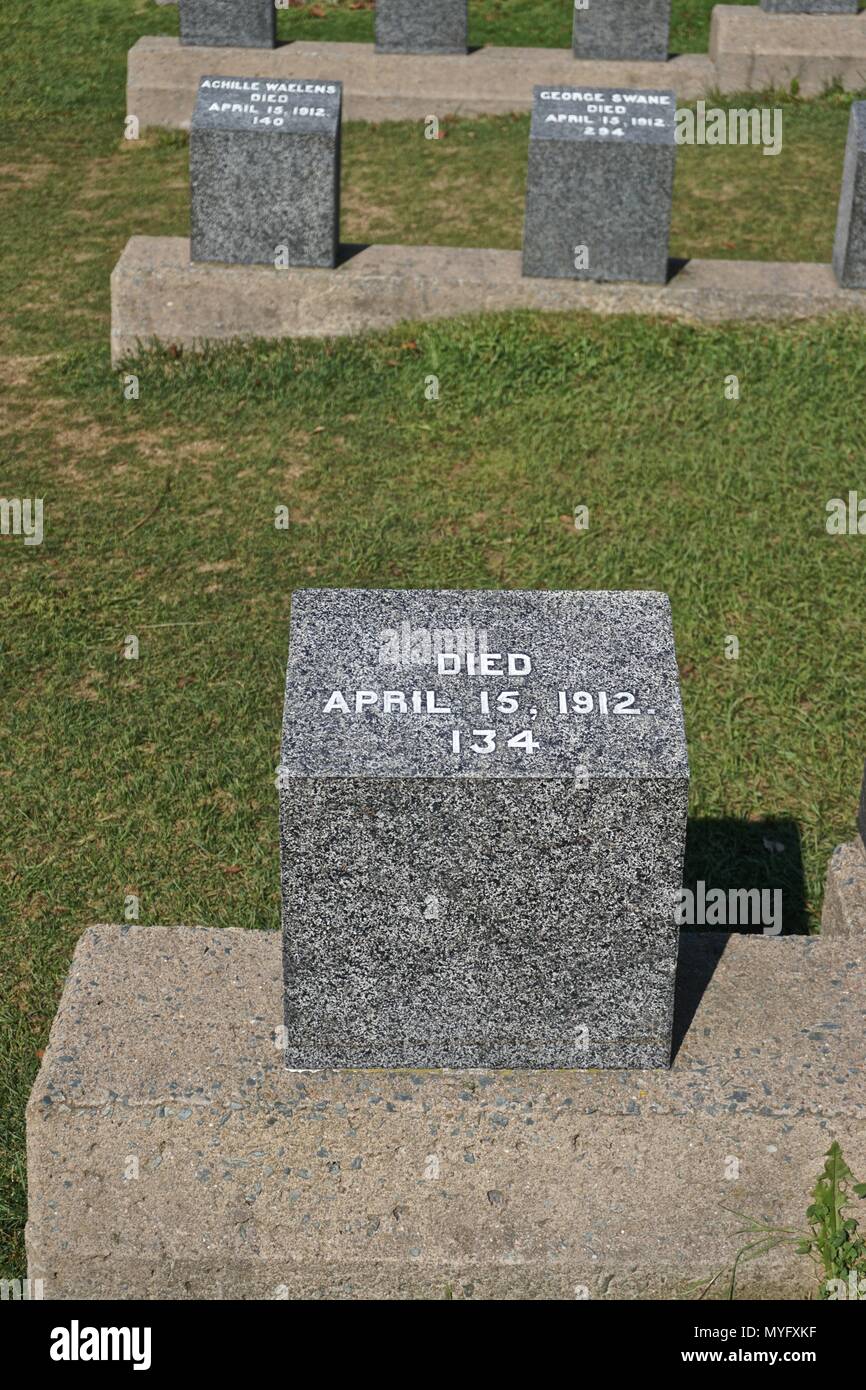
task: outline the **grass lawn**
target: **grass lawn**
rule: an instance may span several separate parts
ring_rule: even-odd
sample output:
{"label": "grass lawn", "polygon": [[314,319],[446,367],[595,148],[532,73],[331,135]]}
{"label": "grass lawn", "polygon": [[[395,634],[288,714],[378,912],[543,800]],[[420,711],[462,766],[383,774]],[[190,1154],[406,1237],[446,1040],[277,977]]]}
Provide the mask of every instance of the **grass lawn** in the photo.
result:
{"label": "grass lawn", "polygon": [[[860,622],[866,539],[825,533],[826,501],[866,487],[863,459],[866,332],[859,321],[703,330],[638,320],[516,315],[412,328],[359,341],[227,349],[194,360],[161,355],[139,363],[140,398],[128,401],[108,362],[108,273],[131,232],[183,234],[187,223],[186,140],[177,134],[122,141],[125,50],[139,33],[171,31],[177,16],[141,0],[60,0],[47,11],[7,5],[0,175],[0,496],[45,498],[45,543],[0,537],[1,806],[0,1199],[3,1273],[23,1272],[23,1111],[76,937],[88,922],[122,920],[127,894],[140,897],[142,922],[277,927],[276,765],[290,595],[296,586],[659,587],[672,596],[693,774],[688,876],[715,886],[783,887],[786,931],[816,930],[826,863],[833,845],[852,836],[860,773],[866,657]],[[451,122],[445,141],[424,142],[418,124],[346,128],[344,239],[519,245],[527,121],[508,119]],[[831,245],[849,100],[831,95],[815,103],[786,102],[785,151],[773,161],[756,150],[680,150],[673,254],[827,259]],[[526,41],[524,5],[489,2],[473,9],[499,40]],[[314,18],[300,9],[280,17],[298,28],[370,24],[365,11]],[[548,42],[565,6],[540,2],[533,40]],[[438,404],[424,400],[424,377],[433,371],[442,383]],[[575,532],[573,509],[590,506],[590,530]],[[290,529],[274,529],[275,507],[290,507]],[[124,638],[138,636],[140,659],[124,660]],[[739,376],[741,399],[725,399],[725,378]],[[740,660],[725,659],[727,636],[739,637]],[[696,24],[709,5],[678,6]]]}

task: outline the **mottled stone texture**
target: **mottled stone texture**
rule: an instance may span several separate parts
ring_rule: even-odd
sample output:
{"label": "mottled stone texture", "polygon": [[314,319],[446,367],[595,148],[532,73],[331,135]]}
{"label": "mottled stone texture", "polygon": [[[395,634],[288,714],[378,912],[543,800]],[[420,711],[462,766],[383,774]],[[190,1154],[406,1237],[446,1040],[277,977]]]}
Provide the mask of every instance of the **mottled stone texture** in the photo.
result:
{"label": "mottled stone texture", "polygon": [[573,42],[575,57],[582,59],[664,61],[668,55],[671,0],[580,0],[583,7],[574,9]]}
{"label": "mottled stone texture", "polygon": [[858,11],[860,0],[761,0],[762,10],[773,13],[844,14],[852,14]]}
{"label": "mottled stone texture", "polygon": [[467,53],[468,15],[468,0],[377,0],[375,11],[375,46],[379,53],[430,53],[434,54]]}
{"label": "mottled stone texture", "polygon": [[665,283],[668,273],[668,250],[675,158],[675,94],[671,91],[536,87],[534,94],[527,183],[523,265],[524,275],[602,281],[636,281]]}
{"label": "mottled stone texture", "polygon": [[[288,1066],[298,1068],[381,1066],[473,1067],[668,1066],[677,936],[672,907],[682,876],[688,769],[669,602],[657,593],[486,593],[340,590],[299,592],[293,598],[280,783]],[[560,713],[560,691],[592,694],[592,713]],[[504,669],[504,674],[466,675],[464,651]],[[440,653],[447,668],[460,655],[464,669],[454,676],[437,669]]]}
{"label": "mottled stone texture", "polygon": [[275,46],[275,11],[274,0],[179,0],[181,44],[204,46],[247,47],[271,48]]}
{"label": "mottled stone texture", "polygon": [[191,260],[235,263],[329,267],[336,265],[339,229],[341,83],[323,81],[273,80],[211,76],[202,78],[192,120],[190,142],[191,226]]}
{"label": "mottled stone texture", "polygon": [[825,882],[821,924],[821,937],[863,937],[866,941],[866,847],[859,835],[854,841],[836,847],[831,857]]}
{"label": "mottled stone texture", "polygon": [[866,101],[852,104],[843,170],[843,176],[833,256],[833,267],[839,283],[843,288],[866,288]]}

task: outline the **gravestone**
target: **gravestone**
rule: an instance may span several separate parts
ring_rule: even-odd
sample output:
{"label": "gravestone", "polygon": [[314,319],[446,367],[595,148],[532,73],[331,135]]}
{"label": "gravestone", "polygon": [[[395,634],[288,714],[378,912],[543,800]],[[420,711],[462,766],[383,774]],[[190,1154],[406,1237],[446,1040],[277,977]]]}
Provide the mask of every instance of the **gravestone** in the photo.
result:
{"label": "gravestone", "polygon": [[688,788],[688,766],[669,600],[653,592],[487,592],[310,590],[293,595],[279,785],[280,789],[287,1057],[290,1068],[389,1067],[663,1067],[669,1064],[678,937],[673,908],[681,884]]}
{"label": "gravestone", "polygon": [[377,0],[375,8],[375,48],[378,53],[413,53],[454,54],[467,52],[468,18],[468,0]]}
{"label": "gravestone", "polygon": [[676,98],[673,92],[598,88],[535,88],[531,123],[522,273],[529,276],[614,281],[666,282],[668,272],[668,251],[675,159]]}
{"label": "gravestone", "polygon": [[671,0],[574,0],[573,46],[575,57],[582,59],[665,61],[668,55]]}
{"label": "gravestone", "polygon": [[845,288],[866,288],[866,101],[852,103],[843,169],[842,185],[833,254],[833,266],[839,284]]}
{"label": "gravestone", "polygon": [[274,48],[276,41],[274,0],[180,0],[180,38],[182,45]]}
{"label": "gravestone", "polygon": [[848,14],[857,12],[860,0],[761,0],[761,7],[765,12],[776,13],[839,14]]}
{"label": "gravestone", "polygon": [[191,260],[286,266],[333,267],[337,261],[339,228],[341,87],[339,82],[206,76],[200,82],[190,133]]}
{"label": "gravestone", "polygon": [[858,823],[859,834],[864,847],[866,847],[866,766],[864,766],[864,772],[859,806]]}

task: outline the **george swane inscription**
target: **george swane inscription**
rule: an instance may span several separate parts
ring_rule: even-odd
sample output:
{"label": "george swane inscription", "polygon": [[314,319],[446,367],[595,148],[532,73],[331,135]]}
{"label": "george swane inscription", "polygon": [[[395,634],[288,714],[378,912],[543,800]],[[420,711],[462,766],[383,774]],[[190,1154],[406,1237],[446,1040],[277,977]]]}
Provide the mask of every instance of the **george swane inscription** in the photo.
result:
{"label": "george swane inscription", "polygon": [[540,124],[549,130],[551,126],[580,127],[579,134],[585,136],[612,137],[621,139],[641,131],[667,131],[673,128],[676,106],[675,96],[670,92],[614,91],[591,91],[573,88],[540,88],[536,90]]}
{"label": "george swane inscription", "polygon": [[668,276],[668,248],[676,143],[676,99],[673,91],[541,86],[534,89],[528,166],[523,261],[524,275],[604,281],[628,280],[663,283]]}

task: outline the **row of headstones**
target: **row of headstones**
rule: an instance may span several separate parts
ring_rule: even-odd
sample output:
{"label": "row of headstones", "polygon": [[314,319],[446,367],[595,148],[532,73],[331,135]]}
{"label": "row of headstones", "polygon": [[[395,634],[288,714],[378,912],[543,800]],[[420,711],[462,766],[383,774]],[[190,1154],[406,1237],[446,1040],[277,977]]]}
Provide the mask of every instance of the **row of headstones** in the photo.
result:
{"label": "row of headstones", "polygon": [[[675,160],[676,95],[671,91],[550,89],[535,87],[531,122],[522,273],[535,277],[664,283],[668,276],[669,237]],[[201,79],[191,125],[191,260],[231,263],[333,268],[339,249],[341,86],[339,82],[208,76]],[[866,101],[852,105],[833,262],[838,282],[845,288],[866,288]]]}
{"label": "row of headstones", "polygon": [[[589,59],[664,61],[668,55],[671,0],[574,0],[573,49],[576,57]],[[377,0],[375,19],[376,51],[384,53],[420,53],[443,54],[468,52],[468,0]],[[273,47],[276,41],[274,0],[180,0],[180,35],[183,44],[213,46]],[[760,0],[763,10],[773,13],[856,13],[859,0]]]}

